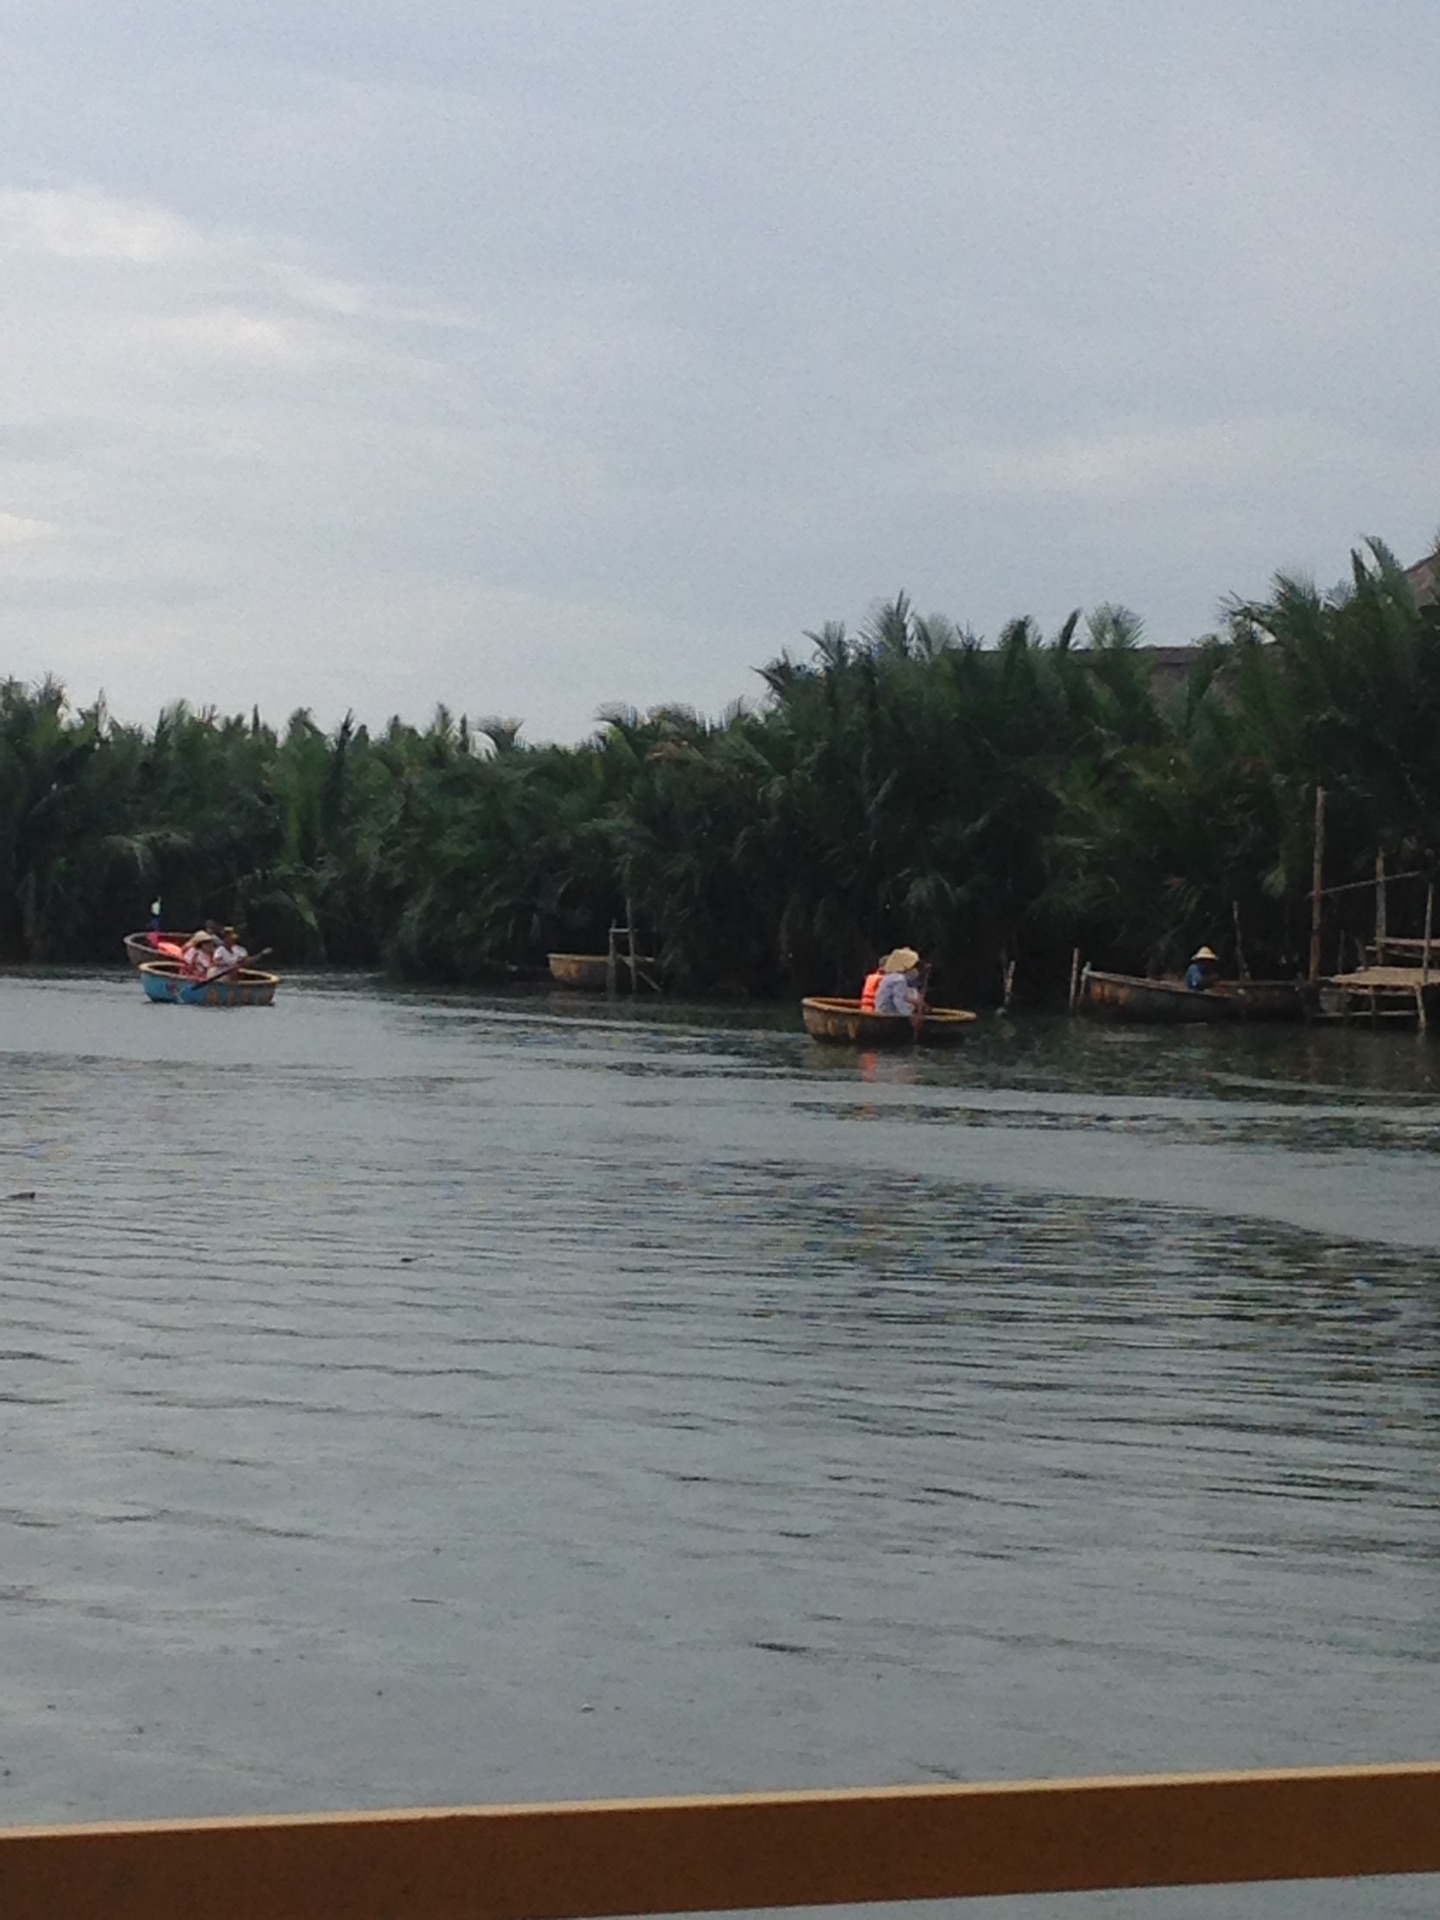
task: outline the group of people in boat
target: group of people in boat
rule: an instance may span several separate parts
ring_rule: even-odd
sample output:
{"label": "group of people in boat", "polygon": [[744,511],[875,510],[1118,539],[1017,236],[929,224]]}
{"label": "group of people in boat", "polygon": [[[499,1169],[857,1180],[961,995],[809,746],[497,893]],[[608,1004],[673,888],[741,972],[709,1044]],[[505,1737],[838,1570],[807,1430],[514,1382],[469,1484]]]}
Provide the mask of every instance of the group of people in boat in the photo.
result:
{"label": "group of people in boat", "polygon": [[909,947],[899,947],[878,959],[875,969],[865,978],[860,1003],[861,1011],[913,1019],[923,1006],[926,969],[922,968],[918,951]]}
{"label": "group of people in boat", "polygon": [[203,983],[238,970],[249,957],[249,951],[241,941],[237,928],[210,921],[191,935],[184,943],[168,940],[155,927],[149,931],[150,942],[162,956],[177,961],[182,974],[187,980]]}
{"label": "group of people in boat", "polygon": [[[923,1008],[928,967],[922,967],[918,951],[909,947],[899,947],[879,958],[873,971],[865,978],[860,1003],[861,1012],[914,1018]],[[1219,979],[1219,957],[1209,945],[1202,945],[1191,958],[1185,974],[1185,986],[1192,991],[1205,992]]]}

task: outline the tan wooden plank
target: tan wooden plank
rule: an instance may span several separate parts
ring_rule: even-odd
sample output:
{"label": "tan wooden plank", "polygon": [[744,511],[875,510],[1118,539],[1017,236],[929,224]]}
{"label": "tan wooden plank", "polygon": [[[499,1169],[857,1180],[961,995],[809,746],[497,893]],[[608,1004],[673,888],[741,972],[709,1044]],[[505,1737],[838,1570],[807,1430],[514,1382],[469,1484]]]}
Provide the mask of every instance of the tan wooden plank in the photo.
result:
{"label": "tan wooden plank", "polygon": [[27,1829],[0,1831],[0,1914],[7,1920],[573,1920],[577,1917],[1128,1887],[1440,1872],[1440,1764],[997,1784],[971,1786]]}

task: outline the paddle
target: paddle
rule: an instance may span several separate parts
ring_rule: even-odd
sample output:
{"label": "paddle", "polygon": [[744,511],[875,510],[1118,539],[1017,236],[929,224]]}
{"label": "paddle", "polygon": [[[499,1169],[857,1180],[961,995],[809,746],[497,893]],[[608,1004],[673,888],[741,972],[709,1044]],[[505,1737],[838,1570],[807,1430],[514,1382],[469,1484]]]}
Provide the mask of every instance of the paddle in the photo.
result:
{"label": "paddle", "polygon": [[915,1036],[918,1041],[923,1029],[926,1015],[926,999],[932,963],[925,963],[920,970],[921,975],[916,1003],[912,1013],[912,1022]]}
{"label": "paddle", "polygon": [[202,980],[195,982],[200,985],[209,985],[243,969],[268,956],[273,952],[273,948],[268,947],[255,954],[248,954],[224,968],[208,975]]}

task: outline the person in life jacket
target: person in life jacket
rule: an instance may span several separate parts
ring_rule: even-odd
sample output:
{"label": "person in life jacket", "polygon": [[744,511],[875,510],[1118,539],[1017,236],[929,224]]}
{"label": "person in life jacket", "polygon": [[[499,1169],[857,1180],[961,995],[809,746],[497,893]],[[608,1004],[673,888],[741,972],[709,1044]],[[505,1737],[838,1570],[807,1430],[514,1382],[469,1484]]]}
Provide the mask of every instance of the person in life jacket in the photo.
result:
{"label": "person in life jacket", "polygon": [[874,970],[866,976],[863,986],[860,1004],[861,1011],[873,1011],[877,992],[885,973],[889,954],[880,957]]}

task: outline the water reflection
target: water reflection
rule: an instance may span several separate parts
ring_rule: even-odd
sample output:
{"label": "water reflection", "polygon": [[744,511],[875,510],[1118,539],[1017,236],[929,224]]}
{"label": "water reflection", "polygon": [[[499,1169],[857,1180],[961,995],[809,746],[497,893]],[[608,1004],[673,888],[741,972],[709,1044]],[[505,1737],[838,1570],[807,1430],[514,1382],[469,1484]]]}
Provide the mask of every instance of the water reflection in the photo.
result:
{"label": "water reflection", "polygon": [[[103,995],[86,983],[0,982],[0,1245],[7,1277],[0,1341],[0,1594],[8,1720],[0,1817],[9,1820],[1421,1757],[1438,1745],[1433,1664],[1440,1653],[1435,1148],[1440,1117],[1423,1048],[1343,1034],[1129,1036],[1063,1022],[992,1024],[952,1056],[827,1054],[794,1031],[710,1023],[703,1009],[589,1011],[302,988],[271,1015],[218,1017],[136,1004],[120,979]],[[1418,1886],[1033,1903],[1024,1913],[1428,1913],[1434,1892]]]}

